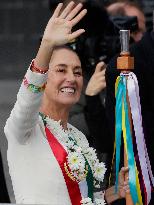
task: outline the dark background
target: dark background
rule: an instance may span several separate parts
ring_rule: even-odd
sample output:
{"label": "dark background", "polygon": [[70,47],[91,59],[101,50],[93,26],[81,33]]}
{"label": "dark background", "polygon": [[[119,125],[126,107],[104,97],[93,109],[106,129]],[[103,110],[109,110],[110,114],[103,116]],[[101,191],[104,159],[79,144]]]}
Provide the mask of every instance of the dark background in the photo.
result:
{"label": "dark background", "polygon": [[34,58],[36,53],[36,49],[38,45],[39,39],[49,18],[50,14],[48,3],[48,0],[1,0],[0,3],[0,62],[1,68],[0,79],[19,79],[24,73],[32,58]]}

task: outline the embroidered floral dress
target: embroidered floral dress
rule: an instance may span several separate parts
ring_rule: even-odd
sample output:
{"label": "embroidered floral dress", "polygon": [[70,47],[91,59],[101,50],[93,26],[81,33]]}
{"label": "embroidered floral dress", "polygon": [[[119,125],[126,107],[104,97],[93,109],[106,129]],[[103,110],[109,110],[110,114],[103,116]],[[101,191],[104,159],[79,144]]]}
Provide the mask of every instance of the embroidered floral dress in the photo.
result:
{"label": "embroidered floral dress", "polygon": [[88,142],[84,134],[68,123],[67,130],[63,130],[61,123],[53,120],[46,116],[39,114],[39,109],[43,92],[44,84],[48,75],[44,74],[34,73],[29,69],[27,72],[18,94],[17,97],[17,101],[6,123],[5,132],[8,142],[8,150],[7,154],[9,169],[12,181],[13,188],[16,200],[16,203],[27,204],[42,204],[65,205],[80,205],[105,204],[102,193],[101,199],[96,199],[94,196],[93,189],[94,185],[99,186],[100,182],[103,181],[106,169],[104,163],[100,163],[97,158],[95,150],[89,146]]}

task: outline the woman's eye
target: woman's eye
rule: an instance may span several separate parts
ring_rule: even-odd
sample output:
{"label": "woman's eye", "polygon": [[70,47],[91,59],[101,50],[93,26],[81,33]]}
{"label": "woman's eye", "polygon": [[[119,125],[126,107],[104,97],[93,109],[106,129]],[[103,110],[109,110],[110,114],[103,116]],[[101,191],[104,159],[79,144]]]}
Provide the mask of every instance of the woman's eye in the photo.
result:
{"label": "woman's eye", "polygon": [[61,68],[57,69],[57,72],[64,72],[65,70]]}
{"label": "woman's eye", "polygon": [[78,76],[82,76],[82,72],[81,71],[77,71],[73,73]]}

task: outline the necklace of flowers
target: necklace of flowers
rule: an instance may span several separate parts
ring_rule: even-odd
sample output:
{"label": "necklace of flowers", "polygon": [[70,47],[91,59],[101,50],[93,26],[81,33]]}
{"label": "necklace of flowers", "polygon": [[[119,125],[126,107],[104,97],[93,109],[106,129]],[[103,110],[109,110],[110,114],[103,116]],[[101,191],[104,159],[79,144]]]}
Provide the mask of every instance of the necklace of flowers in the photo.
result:
{"label": "necklace of flowers", "polygon": [[81,204],[82,205],[105,205],[106,203],[104,199],[104,197],[103,195],[101,199],[95,199],[94,204],[91,199],[92,198],[87,197],[89,198],[86,198],[82,199]]}
{"label": "necklace of flowers", "polygon": [[[86,177],[88,169],[86,165],[86,160],[87,160],[89,164],[93,174],[94,180],[94,186],[98,187],[100,186],[100,182],[103,182],[106,169],[105,164],[97,159],[96,150],[91,147],[89,147],[89,144],[84,134],[74,127],[68,123],[67,126],[68,130],[64,130],[64,129],[61,124],[61,121],[56,121],[45,115],[44,120],[46,121],[46,125],[56,138],[63,146],[67,152],[68,153],[67,158],[67,162],[71,171],[70,177],[74,180],[75,180],[79,183],[81,181]],[[81,202],[82,205],[93,205],[93,203],[90,198],[83,198]],[[94,204],[99,205],[104,205],[103,198],[100,200],[96,200]],[[66,173],[67,171],[67,167],[65,163],[64,165]]]}

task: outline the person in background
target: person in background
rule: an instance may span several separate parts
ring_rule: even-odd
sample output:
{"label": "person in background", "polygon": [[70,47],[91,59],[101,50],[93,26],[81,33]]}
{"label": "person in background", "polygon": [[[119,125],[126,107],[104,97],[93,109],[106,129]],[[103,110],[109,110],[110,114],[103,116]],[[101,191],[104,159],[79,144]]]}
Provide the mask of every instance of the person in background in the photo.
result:
{"label": "person in background", "polygon": [[[90,134],[93,138],[93,144],[98,152],[105,160],[108,167],[108,172],[106,172],[106,180],[109,176],[110,171],[110,165],[112,160],[113,146],[113,141],[114,137],[113,130],[110,126],[110,122],[112,125],[114,123],[113,118],[111,123],[111,115],[108,115],[109,120],[107,117],[108,111],[106,111],[106,90],[105,71],[104,66],[98,71],[96,70],[89,81],[89,82],[85,91],[85,105],[84,109],[85,119],[89,129]],[[130,43],[138,42],[142,37],[145,31],[145,19],[144,14],[138,4],[127,0],[125,1],[119,1],[109,4],[106,8],[108,12],[111,16],[137,16],[138,22],[138,30],[134,32],[131,32],[131,36],[134,41]],[[105,184],[106,188],[108,184],[108,179]],[[111,111],[114,113],[114,110]],[[105,140],[105,144],[103,143]]]}
{"label": "person in background", "polygon": [[[88,105],[85,110],[87,118],[87,122],[90,121],[91,132],[95,130],[96,141],[101,142],[101,140],[106,139],[108,142],[108,138],[113,151],[113,147],[115,132],[115,83],[116,79],[119,75],[119,70],[116,69],[116,64],[117,56],[115,56],[109,63],[106,69],[105,76],[102,74],[100,78],[98,74],[96,74],[98,71],[96,70],[92,77],[86,90]],[[133,57],[134,55],[135,63],[133,72],[136,74],[138,81],[140,90],[141,110],[142,108],[143,125],[144,133],[152,170],[154,173],[154,163],[153,146],[154,142],[153,138],[154,134],[154,92],[151,91],[154,89],[154,69],[153,71],[154,63],[153,57],[154,53],[154,31],[150,32],[146,32],[141,40],[136,43],[130,47],[130,53]],[[103,106],[99,98],[99,94],[103,88],[103,81],[106,86],[106,94],[105,109]],[[106,132],[106,136],[101,137],[100,133],[104,133],[105,126],[102,124],[106,124],[107,131]],[[152,193],[152,197],[150,205],[154,205],[154,193]],[[125,202],[120,201],[112,202],[116,205],[122,204],[120,203],[125,204]],[[99,84],[99,78],[104,80]],[[98,72],[104,74],[101,70]]]}
{"label": "person in background", "polygon": [[109,183],[109,179],[111,164],[113,152],[113,141],[110,128],[107,117],[106,112],[105,106],[102,102],[100,93],[101,94],[106,88],[106,80],[105,78],[106,66],[104,62],[99,62],[101,63],[98,63],[95,70],[86,87],[85,92],[86,105],[84,109],[85,118],[91,134],[93,137],[93,143],[100,156],[105,160],[107,168],[107,172],[106,173],[104,182],[103,187],[108,187]]}
{"label": "person in background", "polygon": [[145,16],[141,8],[137,3],[126,0],[127,1],[119,1],[109,4],[106,8],[110,16],[135,16],[137,17],[138,25],[138,30],[134,32],[131,33],[131,37],[133,38],[134,42],[138,42],[142,38],[144,33],[145,33],[146,29],[146,24],[145,26],[146,21]]}

